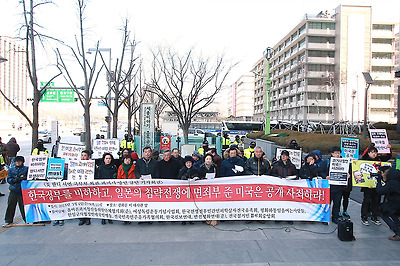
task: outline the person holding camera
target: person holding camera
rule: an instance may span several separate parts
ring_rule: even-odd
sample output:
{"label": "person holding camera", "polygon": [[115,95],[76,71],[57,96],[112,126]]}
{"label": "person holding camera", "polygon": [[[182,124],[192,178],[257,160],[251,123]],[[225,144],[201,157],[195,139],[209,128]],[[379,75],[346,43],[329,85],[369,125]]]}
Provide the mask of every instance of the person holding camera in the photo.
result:
{"label": "person holding camera", "polygon": [[382,206],[382,213],[381,217],[389,227],[395,234],[395,235],[388,237],[389,240],[396,241],[400,241],[400,221],[397,215],[400,213],[400,171],[395,168],[387,166],[381,166],[377,180],[376,192],[381,195],[385,195],[385,199],[381,206]]}

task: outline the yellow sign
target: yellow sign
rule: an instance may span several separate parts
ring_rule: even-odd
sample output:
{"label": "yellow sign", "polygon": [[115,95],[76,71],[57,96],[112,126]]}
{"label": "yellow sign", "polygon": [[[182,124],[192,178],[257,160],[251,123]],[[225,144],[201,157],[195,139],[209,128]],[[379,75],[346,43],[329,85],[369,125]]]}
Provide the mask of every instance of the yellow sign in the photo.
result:
{"label": "yellow sign", "polygon": [[379,167],[385,165],[391,166],[392,165],[388,162],[370,161],[360,160],[352,160],[352,180],[353,186],[362,187],[371,187],[375,188],[376,186],[376,176],[378,175]]}

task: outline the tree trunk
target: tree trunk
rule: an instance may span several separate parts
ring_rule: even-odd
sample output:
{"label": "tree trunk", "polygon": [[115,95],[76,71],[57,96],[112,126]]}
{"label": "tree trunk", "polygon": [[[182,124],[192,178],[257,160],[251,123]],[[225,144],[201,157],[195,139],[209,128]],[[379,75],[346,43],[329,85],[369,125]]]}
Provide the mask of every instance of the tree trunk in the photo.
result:
{"label": "tree trunk", "polygon": [[34,88],[34,92],[33,111],[32,130],[32,137],[31,142],[32,140],[31,149],[31,153],[36,146],[38,141],[39,117],[39,109],[40,95],[40,91]]}
{"label": "tree trunk", "polygon": [[130,107],[129,109],[128,107],[128,119],[127,117],[128,121],[128,125],[127,126],[128,130],[128,134],[132,132],[132,118],[133,114]]}
{"label": "tree trunk", "polygon": [[91,151],[91,138],[90,117],[90,104],[87,102],[85,102],[84,111],[85,130],[85,144],[86,150]]}
{"label": "tree trunk", "polygon": [[186,123],[184,124],[183,125],[183,129],[182,127],[185,142],[187,145],[188,141],[188,135],[190,123]]}

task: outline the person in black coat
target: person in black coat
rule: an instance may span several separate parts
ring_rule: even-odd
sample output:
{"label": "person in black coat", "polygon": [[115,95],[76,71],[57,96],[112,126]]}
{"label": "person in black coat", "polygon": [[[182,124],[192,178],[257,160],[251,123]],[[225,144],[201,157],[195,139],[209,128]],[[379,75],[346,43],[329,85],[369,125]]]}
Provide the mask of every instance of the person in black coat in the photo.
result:
{"label": "person in black coat", "polygon": [[156,177],[162,179],[177,179],[178,177],[179,171],[180,171],[178,162],[176,160],[172,160],[171,157],[171,151],[169,150],[165,150],[163,155],[163,159],[157,163],[156,172]]}
{"label": "person in black coat", "polygon": [[193,167],[193,160],[191,156],[185,156],[184,161],[184,165],[180,170],[178,176],[179,179],[184,180],[192,179],[196,177],[199,177],[199,170],[198,172],[197,168]]}
{"label": "person in black coat", "polygon": [[315,156],[312,152],[305,157],[305,162],[302,166],[299,172],[298,177],[302,179],[307,179],[312,180],[313,178],[318,176],[318,167],[316,163],[315,164],[316,160]]}
{"label": "person in black coat", "polygon": [[113,162],[113,157],[111,153],[104,153],[102,157],[103,164],[100,164],[96,169],[95,179],[111,179],[116,178],[117,168],[115,164]]}
{"label": "person in black coat", "polygon": [[289,176],[296,176],[297,174],[297,170],[295,166],[290,160],[289,153],[287,150],[283,150],[281,153],[280,159],[279,160],[274,162],[273,165],[271,173],[274,177],[275,176],[282,178],[285,178]]}
{"label": "person in black coat", "polygon": [[246,164],[245,173],[249,175],[270,175],[271,173],[271,166],[268,160],[263,157],[264,153],[261,147],[257,146],[254,150],[254,156],[248,159],[247,158]]}
{"label": "person in black coat", "polygon": [[217,178],[217,165],[214,163],[212,154],[206,154],[204,157],[204,163],[200,165],[200,169],[199,172],[200,176],[198,176],[202,179],[205,179],[208,173],[209,174],[213,174],[215,179],[216,176]]}
{"label": "person in black coat", "polygon": [[143,157],[139,159],[136,161],[134,173],[137,178],[143,178],[143,176],[151,176],[151,178],[156,178],[156,169],[158,162],[152,158],[151,157],[152,151],[151,147],[146,146],[148,147],[143,148]]}
{"label": "person in black coat", "polygon": [[171,159],[176,160],[178,162],[180,170],[184,165],[184,158],[181,157],[179,153],[179,149],[178,148],[174,148],[171,153],[172,155]]}
{"label": "person in black coat", "polygon": [[388,237],[389,240],[400,241],[400,221],[398,217],[400,210],[400,171],[395,168],[391,168],[388,166],[381,166],[380,169],[380,174],[378,175],[377,182],[376,192],[381,195],[385,195],[385,200],[382,205],[382,218],[389,227],[396,235]]}
{"label": "person in black coat", "polygon": [[245,162],[238,155],[238,151],[235,147],[230,147],[228,151],[228,155],[229,157],[222,162],[219,174],[220,177],[238,176],[244,174],[245,164]]}
{"label": "person in black coat", "polygon": [[15,166],[15,157],[16,157],[18,152],[20,151],[20,147],[15,138],[16,137],[11,137],[8,143],[7,144],[8,153],[9,161],[9,168]]}

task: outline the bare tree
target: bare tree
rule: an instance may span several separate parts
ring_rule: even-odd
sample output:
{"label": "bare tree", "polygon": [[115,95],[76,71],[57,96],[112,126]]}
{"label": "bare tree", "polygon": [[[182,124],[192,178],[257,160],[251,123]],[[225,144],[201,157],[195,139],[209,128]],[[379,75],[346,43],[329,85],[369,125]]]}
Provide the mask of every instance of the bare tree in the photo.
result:
{"label": "bare tree", "polygon": [[97,63],[99,42],[97,42],[95,55],[92,64],[87,60],[86,56],[83,21],[84,21],[84,13],[86,6],[86,0],[77,0],[77,4],[79,20],[79,37],[75,36],[76,44],[76,48],[69,46],[74,58],[79,66],[84,80],[84,84],[83,88],[77,85],[75,81],[76,80],[65,63],[63,57],[58,48],[56,52],[57,56],[57,66],[63,74],[65,79],[69,85],[75,92],[78,96],[78,98],[84,110],[85,145],[87,150],[91,150],[91,139],[90,116],[91,99],[93,98],[93,93],[100,73],[103,67],[102,64],[98,70],[97,67]]}
{"label": "bare tree", "polygon": [[147,85],[151,91],[160,97],[172,110],[177,117],[179,125],[182,129],[186,141],[188,141],[188,132],[192,119],[202,110],[207,107],[214,101],[215,97],[220,91],[227,77],[233,66],[226,67],[223,55],[215,60],[215,64],[212,64],[210,58],[204,58],[200,56],[195,56],[192,48],[184,55],[179,55],[170,49],[164,50],[160,48],[157,53],[153,52],[152,74],[151,81]]}
{"label": "bare tree", "polygon": [[29,78],[33,88],[32,117],[31,119],[24,110],[23,110],[16,104],[1,90],[0,91],[1,95],[27,120],[32,129],[32,139],[31,137],[32,144],[31,146],[33,150],[38,140],[39,116],[39,106],[40,100],[51,82],[62,73],[59,73],[54,76],[47,82],[43,88],[40,88],[38,80],[36,53],[36,41],[37,41],[44,46],[44,39],[55,39],[39,32],[35,28],[42,28],[36,21],[34,16],[36,9],[42,5],[48,4],[52,4],[52,1],[35,1],[31,0],[27,1],[23,0],[20,3],[23,9],[23,17],[24,21],[20,29],[21,30],[23,37],[20,38],[25,41],[25,51],[17,51],[20,52],[24,52]]}
{"label": "bare tree", "polygon": [[[105,97],[102,101],[110,111],[112,116],[113,126],[113,138],[117,138],[117,134],[118,118],[119,109],[123,106],[125,102],[131,95],[130,93],[126,93],[125,85],[131,77],[133,72],[135,68],[135,62],[138,57],[135,57],[135,50],[136,44],[135,40],[130,40],[130,32],[128,29],[128,20],[126,19],[123,27],[123,31],[122,48],[120,57],[116,63],[113,71],[108,68],[101,53],[100,54],[109,79],[110,85],[109,89]],[[127,50],[130,46],[130,56],[128,64],[124,65],[125,60],[126,58]],[[112,93],[114,96],[114,105],[108,103],[106,99],[111,96]]]}

